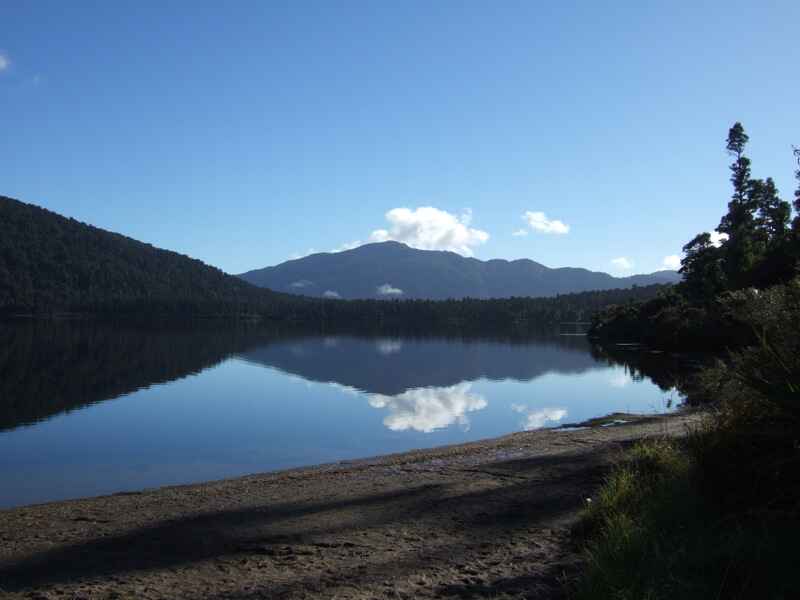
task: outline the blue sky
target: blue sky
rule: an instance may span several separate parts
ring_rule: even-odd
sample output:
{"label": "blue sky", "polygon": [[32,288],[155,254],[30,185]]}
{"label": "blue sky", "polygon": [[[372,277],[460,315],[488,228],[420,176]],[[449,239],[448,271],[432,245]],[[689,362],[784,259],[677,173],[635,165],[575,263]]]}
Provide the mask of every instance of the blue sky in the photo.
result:
{"label": "blue sky", "polygon": [[277,263],[312,249],[325,251],[372,239],[401,239],[425,247],[449,248],[481,258],[530,258],[551,266],[580,266],[619,273],[655,271],[693,235],[716,226],[730,196],[724,139],[731,123],[741,120],[751,137],[750,152],[756,176],[773,176],[786,200],[794,188],[791,144],[800,145],[797,25],[800,21],[800,2],[778,2],[310,2],[15,2],[0,6],[0,193],[197,258],[233,273]]}

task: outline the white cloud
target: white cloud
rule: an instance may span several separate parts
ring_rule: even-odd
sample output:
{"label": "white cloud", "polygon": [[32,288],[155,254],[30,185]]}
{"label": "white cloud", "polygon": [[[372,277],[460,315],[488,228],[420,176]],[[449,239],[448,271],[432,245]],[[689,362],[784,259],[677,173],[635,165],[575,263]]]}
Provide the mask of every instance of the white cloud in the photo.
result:
{"label": "white cloud", "polygon": [[664,258],[662,262],[662,266],[667,269],[673,270],[677,270],[681,268],[681,261],[680,256],[676,255],[669,255]]}
{"label": "white cloud", "polygon": [[721,247],[722,243],[728,240],[729,238],[728,234],[715,231],[710,232],[711,243],[716,247]]}
{"label": "white cloud", "polygon": [[526,211],[523,216],[523,220],[527,222],[531,229],[535,232],[546,234],[567,234],[571,228],[560,220],[551,220],[547,218],[544,212],[540,212]]}
{"label": "white cloud", "polygon": [[538,410],[534,410],[524,405],[516,404],[511,405],[512,410],[525,416],[525,419],[519,424],[527,431],[544,427],[546,423],[560,421],[567,415],[567,410],[560,408],[543,408]]}
{"label": "white cloud", "polygon": [[314,254],[318,252],[316,249],[312,248],[308,248],[305,253],[297,253],[293,254],[290,256],[290,260],[295,260]]}
{"label": "white cloud", "polygon": [[518,229],[512,233],[513,236],[517,236],[518,237],[523,236],[527,236],[529,232],[525,229]]}
{"label": "white cloud", "polygon": [[336,248],[332,249],[331,252],[335,253],[353,249],[363,245],[363,242],[359,240],[355,240],[350,242],[342,244]]}
{"label": "white cloud", "polygon": [[457,423],[466,429],[470,428],[467,413],[483,409],[487,406],[487,401],[479,394],[471,392],[471,383],[464,382],[450,387],[434,387],[413,389],[395,396],[374,394],[369,397],[369,404],[376,408],[388,408],[390,413],[383,421],[384,425],[393,431],[402,431],[410,429],[427,433]]}
{"label": "white cloud", "polygon": [[414,209],[402,208],[395,208],[387,212],[385,216],[389,224],[389,229],[380,229],[373,231],[369,238],[371,242],[395,241],[404,243],[415,248],[427,250],[443,250],[452,251],[467,256],[472,256],[474,247],[484,243],[489,239],[489,233],[470,227],[472,214],[468,208],[460,217],[436,208],[428,206]]}
{"label": "white cloud", "polygon": [[634,264],[631,260],[625,257],[619,257],[611,260],[610,262],[617,270],[624,271],[628,271],[633,268]]}
{"label": "white cloud", "polygon": [[301,289],[315,285],[312,281],[303,279],[304,280],[300,280],[290,283],[289,287],[297,289]]}
{"label": "white cloud", "polygon": [[396,288],[391,286],[390,284],[386,283],[376,288],[376,292],[380,295],[385,295],[389,296],[394,295],[401,295],[404,293],[402,289]]}
{"label": "white cloud", "polygon": [[10,60],[6,54],[0,52],[0,72],[4,71],[8,69],[11,63]]}
{"label": "white cloud", "polygon": [[322,295],[324,298],[335,299],[341,299],[341,295],[337,292],[332,290],[325,290]]}
{"label": "white cloud", "polygon": [[392,339],[381,339],[376,342],[376,348],[379,353],[384,356],[387,356],[401,351],[404,343],[400,340]]}

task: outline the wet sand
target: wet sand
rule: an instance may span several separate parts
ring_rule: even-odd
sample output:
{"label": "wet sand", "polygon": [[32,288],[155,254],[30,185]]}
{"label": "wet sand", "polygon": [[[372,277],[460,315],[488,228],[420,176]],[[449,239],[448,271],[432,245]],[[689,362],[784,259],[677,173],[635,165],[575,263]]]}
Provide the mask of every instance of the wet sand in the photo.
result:
{"label": "wet sand", "polygon": [[580,568],[580,559],[569,533],[587,497],[592,497],[622,448],[645,436],[682,435],[702,418],[700,414],[684,413],[644,418],[611,427],[525,432],[473,443],[200,484],[32,506],[0,511],[0,598],[124,599],[387,598],[562,598],[564,582]]}

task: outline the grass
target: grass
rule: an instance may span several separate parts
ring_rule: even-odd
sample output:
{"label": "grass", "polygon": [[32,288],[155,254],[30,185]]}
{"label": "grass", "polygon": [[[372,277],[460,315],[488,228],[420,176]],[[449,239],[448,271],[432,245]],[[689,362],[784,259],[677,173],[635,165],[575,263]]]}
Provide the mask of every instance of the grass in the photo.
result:
{"label": "grass", "polygon": [[700,480],[702,473],[688,445],[677,441],[660,440],[642,443],[633,448],[609,477],[597,496],[588,504],[578,531],[585,543],[586,570],[572,592],[576,600],[591,599],[633,600],[733,598],[800,598],[800,583],[795,579],[800,531],[796,520],[777,521],[774,516],[722,513],[717,501],[705,492]]}
{"label": "grass", "polygon": [[800,276],[788,284],[759,291],[745,290],[727,295],[720,306],[750,328],[757,343],[738,350],[699,374],[694,398],[714,403],[714,415],[684,440],[651,440],[634,447],[609,477],[597,497],[588,505],[578,532],[583,538],[587,569],[573,590],[576,600],[587,599],[758,599],[800,598],[800,422]]}

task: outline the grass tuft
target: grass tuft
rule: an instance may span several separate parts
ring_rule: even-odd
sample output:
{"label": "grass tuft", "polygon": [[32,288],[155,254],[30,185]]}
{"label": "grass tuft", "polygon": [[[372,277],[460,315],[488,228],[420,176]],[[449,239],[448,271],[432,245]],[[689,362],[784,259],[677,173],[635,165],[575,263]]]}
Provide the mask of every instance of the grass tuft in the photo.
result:
{"label": "grass tuft", "polygon": [[800,588],[789,576],[800,529],[796,523],[777,527],[774,522],[721,515],[715,502],[704,494],[698,480],[697,464],[685,446],[675,441],[660,440],[636,445],[609,477],[597,496],[588,504],[581,526],[585,546],[586,570],[572,592],[576,599],[608,600],[687,598],[795,598]]}

